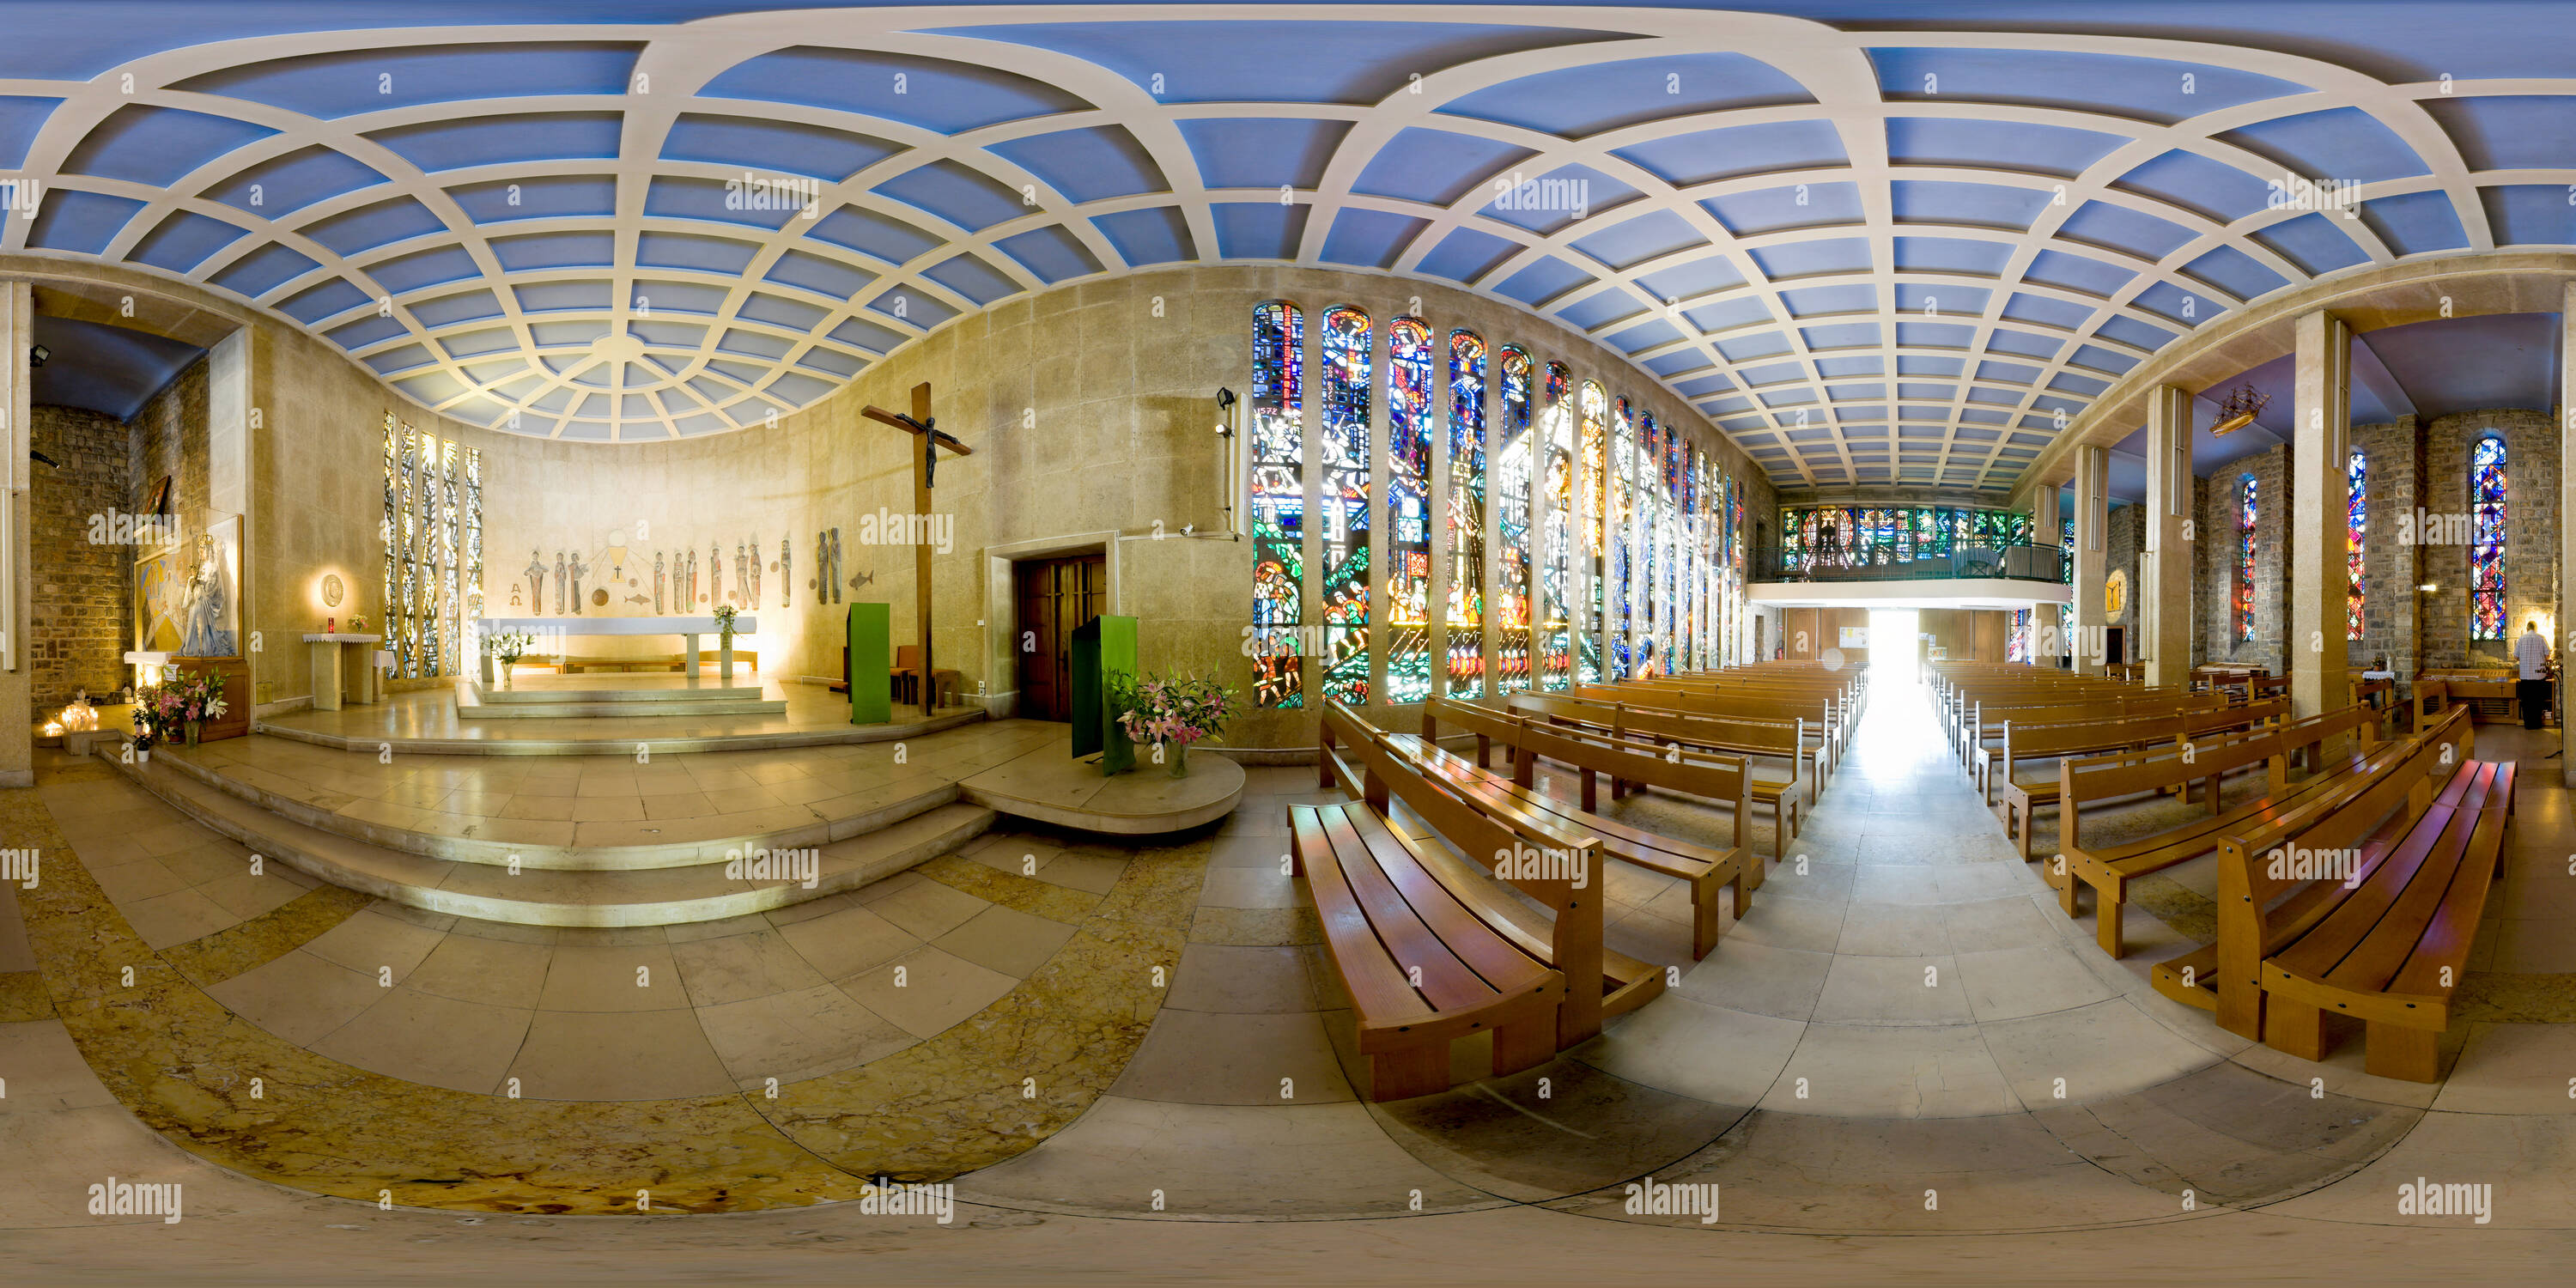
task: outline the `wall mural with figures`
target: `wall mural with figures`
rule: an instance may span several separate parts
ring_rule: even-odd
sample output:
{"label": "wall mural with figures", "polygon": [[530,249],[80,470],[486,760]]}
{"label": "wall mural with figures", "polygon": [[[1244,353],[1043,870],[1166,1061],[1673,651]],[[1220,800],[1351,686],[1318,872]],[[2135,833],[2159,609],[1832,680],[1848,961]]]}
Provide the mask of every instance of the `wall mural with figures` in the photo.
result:
{"label": "wall mural with figures", "polygon": [[510,586],[510,603],[528,608],[530,616],[672,616],[711,613],[718,604],[753,613],[764,605],[764,589],[774,574],[779,590],[777,607],[792,604],[792,548],[788,540],[778,542],[777,561],[764,563],[760,555],[766,548],[755,532],[736,541],[728,557],[723,538],[708,538],[702,555],[695,539],[672,546],[649,545],[650,522],[641,522],[588,536],[554,551],[550,562],[544,549],[533,550],[522,580]]}

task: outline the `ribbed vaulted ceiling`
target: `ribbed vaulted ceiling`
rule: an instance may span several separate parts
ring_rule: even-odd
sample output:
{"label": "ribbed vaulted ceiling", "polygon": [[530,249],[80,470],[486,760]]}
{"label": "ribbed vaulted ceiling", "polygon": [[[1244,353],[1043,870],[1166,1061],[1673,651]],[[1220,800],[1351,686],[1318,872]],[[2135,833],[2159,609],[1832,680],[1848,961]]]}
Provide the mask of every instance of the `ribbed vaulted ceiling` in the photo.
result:
{"label": "ribbed vaulted ceiling", "polygon": [[[1460,283],[1585,331],[1690,399],[1787,486],[1895,483],[2001,490],[2110,381],[2180,335],[2257,299],[2368,265],[2505,246],[2576,244],[2576,47],[2549,10],[2457,5],[2395,11],[2260,4],[2178,9],[2199,28],[2053,30],[2067,5],[1944,6],[1981,30],[1925,30],[1923,6],[1769,4],[1827,18],[1689,9],[1458,6],[980,7],[724,12],[740,5],[423,5],[395,29],[384,5],[14,6],[0,61],[0,167],[43,186],[39,215],[0,222],[0,248],[134,264],[257,303],[332,341],[412,398],[465,421],[536,435],[609,442],[722,432],[818,401],[891,349],[975,308],[1083,276],[1202,262],[1288,262],[1376,269]],[[2356,184],[2350,213],[2279,207],[2282,176]],[[810,184],[811,204],[741,202],[745,182]],[[2443,67],[2461,25],[2487,53]]]}

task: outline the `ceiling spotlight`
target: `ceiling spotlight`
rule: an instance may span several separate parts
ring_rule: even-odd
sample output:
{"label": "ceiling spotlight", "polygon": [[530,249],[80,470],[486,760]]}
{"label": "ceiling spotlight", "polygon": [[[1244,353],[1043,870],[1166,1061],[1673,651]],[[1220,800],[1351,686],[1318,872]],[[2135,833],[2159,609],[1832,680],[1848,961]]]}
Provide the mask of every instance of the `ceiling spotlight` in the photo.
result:
{"label": "ceiling spotlight", "polygon": [[30,355],[30,368],[41,368],[46,365],[50,357],[50,352],[48,348],[41,344],[31,346]]}
{"label": "ceiling spotlight", "polygon": [[1228,388],[1221,387],[1216,397],[1217,417],[1214,427],[1215,433],[1220,437],[1231,437],[1233,433],[1233,412],[1238,400],[1236,395]]}
{"label": "ceiling spotlight", "polygon": [[2225,435],[2252,423],[2268,403],[2271,395],[2258,392],[2249,382],[2230,392],[2221,403],[2218,420],[2209,427],[2212,437]]}

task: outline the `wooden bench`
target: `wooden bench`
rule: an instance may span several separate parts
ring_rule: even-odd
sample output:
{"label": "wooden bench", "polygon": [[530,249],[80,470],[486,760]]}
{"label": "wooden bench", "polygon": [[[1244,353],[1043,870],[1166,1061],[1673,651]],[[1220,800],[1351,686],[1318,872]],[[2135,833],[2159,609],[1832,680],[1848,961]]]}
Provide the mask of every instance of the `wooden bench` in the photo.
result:
{"label": "wooden bench", "polygon": [[[1629,737],[1740,756],[1787,760],[1791,777],[1784,781],[1753,777],[1749,788],[1754,801],[1772,807],[1775,824],[1775,859],[1784,858],[1788,841],[1798,836],[1809,795],[1803,795],[1796,777],[1806,741],[1801,726],[1738,723],[1610,703],[1588,702],[1549,695],[1512,694],[1508,703],[1511,711],[1546,723],[1584,729],[1614,737]],[[1757,864],[1747,873],[1751,888],[1760,888],[1762,871]],[[1614,800],[1620,790],[1614,781]]]}
{"label": "wooden bench", "polygon": [[2097,696],[2088,701],[2016,704],[2017,699],[1994,703],[1980,700],[1970,705],[1957,745],[1964,774],[1983,789],[2000,754],[2001,746],[1988,747],[1986,739],[1999,735],[2004,724],[2056,724],[2169,715],[2218,709],[2227,704],[2218,694],[2141,690],[2125,686],[2116,696]]}
{"label": "wooden bench", "polygon": [[[1420,865],[1489,926],[1539,962],[1563,972],[1567,991],[1557,1014],[1558,1047],[1567,1048],[1599,1035],[1604,1019],[1641,1006],[1665,988],[1664,969],[1604,948],[1604,914],[1600,891],[1600,841],[1542,820],[1491,816],[1391,746],[1389,737],[1338,702],[1327,702],[1320,726],[1322,776],[1358,785],[1364,801],[1408,841]],[[1416,834],[1395,823],[1390,801],[1401,801],[1425,827]],[[1536,900],[1548,915],[1543,916],[1503,893],[1505,883]],[[1466,857],[1463,861],[1438,842],[1441,838]],[[1348,748],[1356,760],[1346,760],[1337,748]]]}
{"label": "wooden bench", "polygon": [[[2113,959],[2124,955],[2123,916],[2130,882],[2214,852],[2226,837],[2260,825],[2342,786],[2366,761],[2377,741],[2378,715],[2367,707],[2350,707],[2274,728],[2229,731],[2143,752],[2061,760],[2059,792],[2060,850],[2047,872],[2068,917],[2078,916],[2081,891],[2089,885],[2096,893],[2097,941]],[[2155,795],[2177,788],[2186,804],[2194,782],[2203,783],[2208,815],[2153,835],[2110,846],[2086,846],[2081,836],[2085,806]],[[2267,786],[2261,797],[2224,807],[2220,791],[2225,774],[2259,764],[2266,766]],[[2313,750],[2331,739],[2356,737],[2357,751],[2322,765]],[[2294,784],[2288,776],[2290,761],[2304,748],[2314,772]]]}
{"label": "wooden bench", "polygon": [[2005,724],[2002,749],[1995,762],[2000,768],[2002,802],[1996,804],[1990,779],[1988,795],[2025,861],[2030,860],[2034,810],[2057,803],[2060,781],[2054,776],[2034,783],[2013,779],[2012,766],[2023,759],[2060,759],[2070,756],[2130,750],[2160,743],[2172,743],[2284,717],[2288,703],[2275,700],[2260,704],[2151,716],[2042,725]]}
{"label": "wooden bench", "polygon": [[[1747,910],[1748,865],[1754,868],[1748,883],[1759,885],[1759,866],[1746,845],[1752,777],[1743,758],[1681,753],[1626,739],[1551,726],[1480,706],[1433,697],[1424,703],[1422,736],[1413,743],[1424,765],[1490,813],[1517,818],[1525,814],[1555,821],[1573,834],[1595,836],[1609,857],[1683,881],[1692,892],[1692,958],[1702,958],[1717,945],[1724,923],[1723,906],[1740,919]],[[1726,803],[1734,812],[1734,845],[1721,851],[1596,816],[1595,777],[1601,774]],[[1578,769],[1582,778],[1580,808],[1538,791],[1534,773],[1541,757]],[[1442,723],[1476,734],[1480,754],[1474,763],[1439,748],[1436,740]],[[1482,753],[1493,743],[1513,749],[1510,775],[1494,774]]]}
{"label": "wooden bench", "polygon": [[[2420,734],[2386,745],[2348,788],[2222,843],[2220,853],[2217,943],[2158,965],[2153,978],[2159,992],[2215,1012],[2220,1026],[2306,1060],[2322,1059],[2326,1049],[2325,1016],[2351,1016],[2365,1025],[2365,1069],[2373,1075],[2429,1083],[2438,1076],[2438,1044],[2501,859],[2512,808],[2513,765],[2469,759],[2473,739],[2465,711],[2454,711]],[[2323,872],[2301,871],[2300,858],[2319,853],[2348,857]]]}

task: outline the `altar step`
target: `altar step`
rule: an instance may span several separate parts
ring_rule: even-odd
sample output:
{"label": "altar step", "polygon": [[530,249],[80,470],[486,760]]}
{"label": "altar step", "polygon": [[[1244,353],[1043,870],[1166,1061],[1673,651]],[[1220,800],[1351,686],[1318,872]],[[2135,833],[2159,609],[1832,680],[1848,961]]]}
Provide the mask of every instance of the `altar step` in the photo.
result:
{"label": "altar step", "polygon": [[494,689],[471,682],[456,689],[457,714],[460,719],[641,718],[728,715],[783,715],[788,707],[784,699],[764,699],[759,686],[679,686],[648,688],[561,688]]}
{"label": "altar step", "polygon": [[322,793],[250,768],[219,772],[180,753],[164,751],[153,758],[153,771],[174,773],[284,820],[376,847],[432,859],[544,871],[642,871],[718,863],[735,851],[818,847],[877,831],[962,800],[960,786],[941,775],[912,775],[810,806],[781,806],[758,812],[769,816],[750,829],[715,818],[594,823],[449,816],[447,829],[411,829],[355,818],[335,811],[349,799]]}
{"label": "altar step", "polygon": [[847,839],[797,849],[816,850],[814,885],[791,879],[728,874],[726,861],[641,869],[551,870],[456,861],[397,851],[285,818],[207,783],[161,756],[153,764],[118,767],[162,800],[197,822],[275,861],[337,886],[432,912],[529,926],[638,927],[716,920],[774,909],[853,890],[953,851],[985,832],[997,817],[991,809],[951,802]]}

